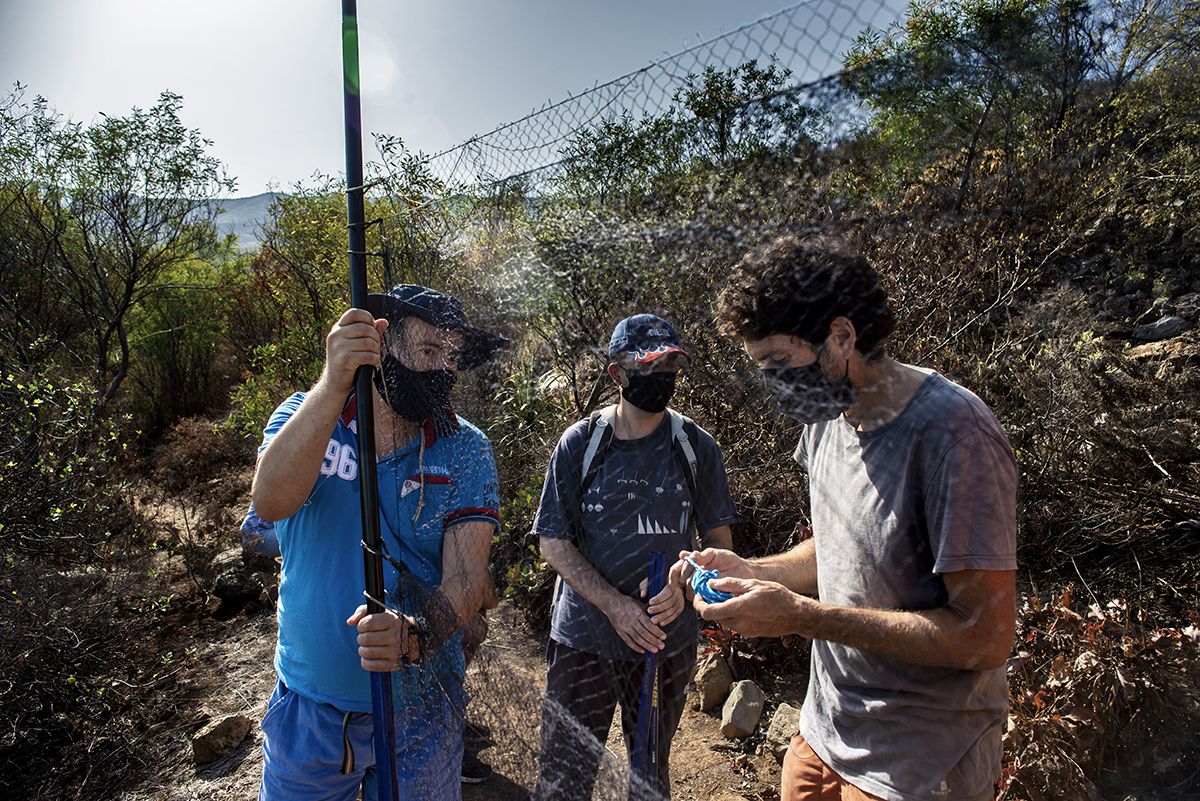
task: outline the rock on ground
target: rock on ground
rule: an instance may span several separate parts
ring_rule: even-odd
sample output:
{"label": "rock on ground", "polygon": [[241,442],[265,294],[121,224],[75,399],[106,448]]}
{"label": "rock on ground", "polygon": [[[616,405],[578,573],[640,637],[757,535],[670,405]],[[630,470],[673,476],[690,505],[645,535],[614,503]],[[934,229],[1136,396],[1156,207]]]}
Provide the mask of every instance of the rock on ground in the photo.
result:
{"label": "rock on ground", "polygon": [[774,755],[777,760],[782,761],[792,739],[799,731],[800,716],[801,710],[786,703],[781,703],[772,717],[766,736],[766,747]]}
{"label": "rock on ground", "polygon": [[1138,326],[1133,331],[1133,340],[1141,342],[1155,342],[1173,338],[1192,328],[1192,321],[1176,316],[1165,316],[1154,322]]}
{"label": "rock on ground", "polygon": [[193,761],[198,765],[206,764],[217,760],[234,750],[250,731],[252,723],[249,718],[239,714],[232,714],[211,722],[193,737]]}
{"label": "rock on ground", "polygon": [[698,706],[702,711],[710,711],[720,706],[727,696],[733,681],[733,675],[726,661],[721,657],[714,655],[705,660],[696,673],[695,683],[699,691]]}
{"label": "rock on ground", "polygon": [[765,702],[765,694],[751,681],[745,680],[736,683],[724,705],[722,712],[721,734],[728,738],[746,737],[753,733],[761,717]]}
{"label": "rock on ground", "polygon": [[1160,381],[1173,373],[1200,366],[1200,343],[1183,339],[1172,339],[1168,341],[1154,342],[1130,348],[1126,354],[1129,358],[1139,362],[1160,362],[1156,376]]}

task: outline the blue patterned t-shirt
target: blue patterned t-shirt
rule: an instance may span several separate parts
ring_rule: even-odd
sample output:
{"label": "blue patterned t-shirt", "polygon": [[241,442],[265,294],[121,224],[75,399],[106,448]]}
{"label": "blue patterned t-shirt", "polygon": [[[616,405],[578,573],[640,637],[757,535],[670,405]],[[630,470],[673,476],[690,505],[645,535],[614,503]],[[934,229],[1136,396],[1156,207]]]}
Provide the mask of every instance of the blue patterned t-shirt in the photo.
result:
{"label": "blue patterned t-shirt", "polygon": [[[277,611],[279,631],[274,667],[287,686],[309,698],[345,711],[371,712],[370,675],[360,667],[355,629],[344,622],[363,600],[364,576],[354,403],[352,397],[332,432],[318,477],[306,502],[295,514],[276,523],[283,561]],[[446,529],[462,521],[483,520],[498,525],[498,481],[490,445],[484,433],[460,417],[458,431],[440,438],[429,425],[418,437],[377,462],[381,536],[389,555],[406,566],[420,586],[400,586],[399,571],[385,561],[384,574],[388,605],[417,613],[415,598],[426,598],[442,583],[442,544]],[[457,637],[420,665],[393,672],[393,696],[398,705],[412,704],[438,691],[460,691],[465,668]],[[295,393],[273,413],[264,432],[260,454],[302,404],[306,393]]]}

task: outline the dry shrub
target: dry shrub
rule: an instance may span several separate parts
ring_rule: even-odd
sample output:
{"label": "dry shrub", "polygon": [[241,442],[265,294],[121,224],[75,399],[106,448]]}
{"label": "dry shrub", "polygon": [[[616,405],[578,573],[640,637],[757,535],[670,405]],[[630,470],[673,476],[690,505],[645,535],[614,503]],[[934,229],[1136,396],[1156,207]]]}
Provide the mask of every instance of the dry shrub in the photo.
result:
{"label": "dry shrub", "polygon": [[[1193,533],[1200,517],[1200,426],[1196,421],[1200,376],[1193,365],[1168,370],[1159,359],[1130,359],[1127,340],[1132,326],[1106,312],[1095,284],[1096,253],[1122,247],[1120,242],[1096,241],[1095,233],[1075,228],[1034,205],[1006,212],[999,197],[984,197],[991,214],[960,214],[941,205],[937,183],[914,189],[891,209],[854,223],[848,233],[881,269],[900,320],[891,347],[895,357],[936,369],[980,395],[993,409],[1014,445],[1021,471],[1019,560],[1023,576],[1037,586],[1052,586],[1081,576],[1145,609],[1175,620],[1181,611],[1193,608],[1200,586],[1200,540]],[[1047,173],[1045,189],[1070,195],[1069,176]]]}
{"label": "dry shrub", "polygon": [[[253,448],[232,431],[200,418],[185,419],[168,431],[152,458],[150,473],[159,502],[136,507],[129,502],[130,486],[118,482],[115,455],[103,446],[119,451],[115,437],[100,436],[85,419],[64,413],[74,408],[59,402],[59,392],[43,388],[36,408],[60,414],[33,431],[48,437],[60,429],[79,430],[71,441],[40,450],[44,462],[61,453],[61,459],[44,467],[44,479],[30,486],[20,508],[48,515],[39,538],[26,535],[31,520],[9,517],[0,546],[5,565],[0,577],[0,625],[6,644],[0,660],[0,784],[15,798],[111,798],[134,777],[153,772],[159,755],[154,747],[177,722],[175,677],[193,666],[187,650],[173,643],[176,627],[190,620],[200,609],[213,553],[236,542],[237,522],[229,509],[242,503]],[[61,526],[74,526],[59,543],[47,539]],[[19,508],[5,501],[6,514]]]}
{"label": "dry shrub", "polygon": [[39,560],[16,559],[7,564],[0,585],[6,601],[0,608],[0,628],[4,630],[5,646],[0,656],[0,784],[12,798],[111,798],[132,773],[149,768],[154,757],[145,739],[167,715],[155,701],[181,669],[168,648],[162,647],[162,624],[174,601],[143,549],[87,566],[54,568]]}
{"label": "dry shrub", "polygon": [[182,419],[167,430],[160,445],[155,450],[152,460],[152,478],[159,487],[171,493],[193,492],[199,489],[215,489],[225,478],[253,464],[253,442],[232,428],[219,422],[197,417]]}
{"label": "dry shrub", "polygon": [[1146,625],[1146,616],[1118,597],[1079,599],[1070,584],[1060,596],[1026,598],[1021,608],[1016,656],[1008,663],[1012,688],[1009,730],[1005,737],[1005,763],[999,798],[1033,801],[1089,801],[1100,798],[1154,797],[1161,800],[1195,798],[1200,786],[1200,616],[1193,612],[1189,626],[1158,628]]}
{"label": "dry shrub", "polygon": [[153,452],[150,474],[152,483],[147,499],[157,511],[157,520],[164,534],[160,541],[170,554],[179,556],[197,594],[204,597],[211,582],[213,558],[221,551],[236,544],[241,516],[248,503],[248,491],[254,448],[250,440],[232,427],[221,422],[200,418],[185,418],[167,430],[161,445]]}
{"label": "dry shrub", "polygon": [[8,466],[0,482],[0,625],[4,640],[0,662],[0,784],[12,798],[67,798],[72,794],[109,798],[132,761],[146,762],[137,741],[151,719],[143,700],[162,686],[164,663],[158,651],[157,625],[172,600],[153,573],[146,527],[126,498],[117,422],[96,410],[92,386],[30,371],[6,373],[0,384],[0,417],[5,423],[0,462]]}
{"label": "dry shrub", "polygon": [[1195,399],[1200,393],[1200,377],[1193,371],[1159,378],[1156,364],[1129,359],[1124,343],[1097,336],[1098,322],[1076,290],[1062,289],[1031,305],[1010,327],[1012,339],[1030,344],[980,366],[980,385],[995,398],[995,408],[1008,429],[1022,468],[1020,506],[1022,570],[1036,583],[1058,583],[1080,575],[1107,593],[1127,598],[1135,607],[1171,620],[1194,607],[1200,584],[1200,543],[1193,530],[1200,515],[1200,430],[1195,417]]}

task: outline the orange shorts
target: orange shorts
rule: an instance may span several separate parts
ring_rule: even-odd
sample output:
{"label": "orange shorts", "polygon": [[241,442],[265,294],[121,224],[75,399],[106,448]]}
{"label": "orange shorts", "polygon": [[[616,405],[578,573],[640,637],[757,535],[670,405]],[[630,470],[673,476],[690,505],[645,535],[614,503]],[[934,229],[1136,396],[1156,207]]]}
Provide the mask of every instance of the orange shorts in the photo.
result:
{"label": "orange shorts", "polygon": [[784,758],[781,781],[781,801],[880,801],[879,797],[868,794],[843,779],[821,760],[801,735],[797,734],[792,740]]}

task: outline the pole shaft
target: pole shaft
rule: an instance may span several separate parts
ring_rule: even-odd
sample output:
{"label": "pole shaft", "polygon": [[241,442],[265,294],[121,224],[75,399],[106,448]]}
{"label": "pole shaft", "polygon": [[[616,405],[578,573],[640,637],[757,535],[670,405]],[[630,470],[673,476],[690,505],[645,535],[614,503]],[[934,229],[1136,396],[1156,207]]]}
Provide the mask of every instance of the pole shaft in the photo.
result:
{"label": "pole shaft", "polygon": [[[342,0],[342,24],[348,241],[351,305],[355,308],[365,308],[367,304],[366,250],[357,15],[356,0]],[[373,613],[383,611],[384,585],[379,522],[372,375],[372,367],[358,368],[355,378],[360,501],[364,555],[364,571],[368,610]],[[390,673],[371,672],[371,687],[379,797],[383,801],[399,801],[395,763],[395,742]]]}
{"label": "pole shaft", "polygon": [[[646,781],[652,786],[656,786],[658,733],[658,686],[659,680],[658,657],[656,653],[647,651],[643,658],[643,671],[631,768],[633,773]],[[647,598],[654,598],[665,586],[665,554],[661,552],[651,552],[648,558],[647,581]]]}

